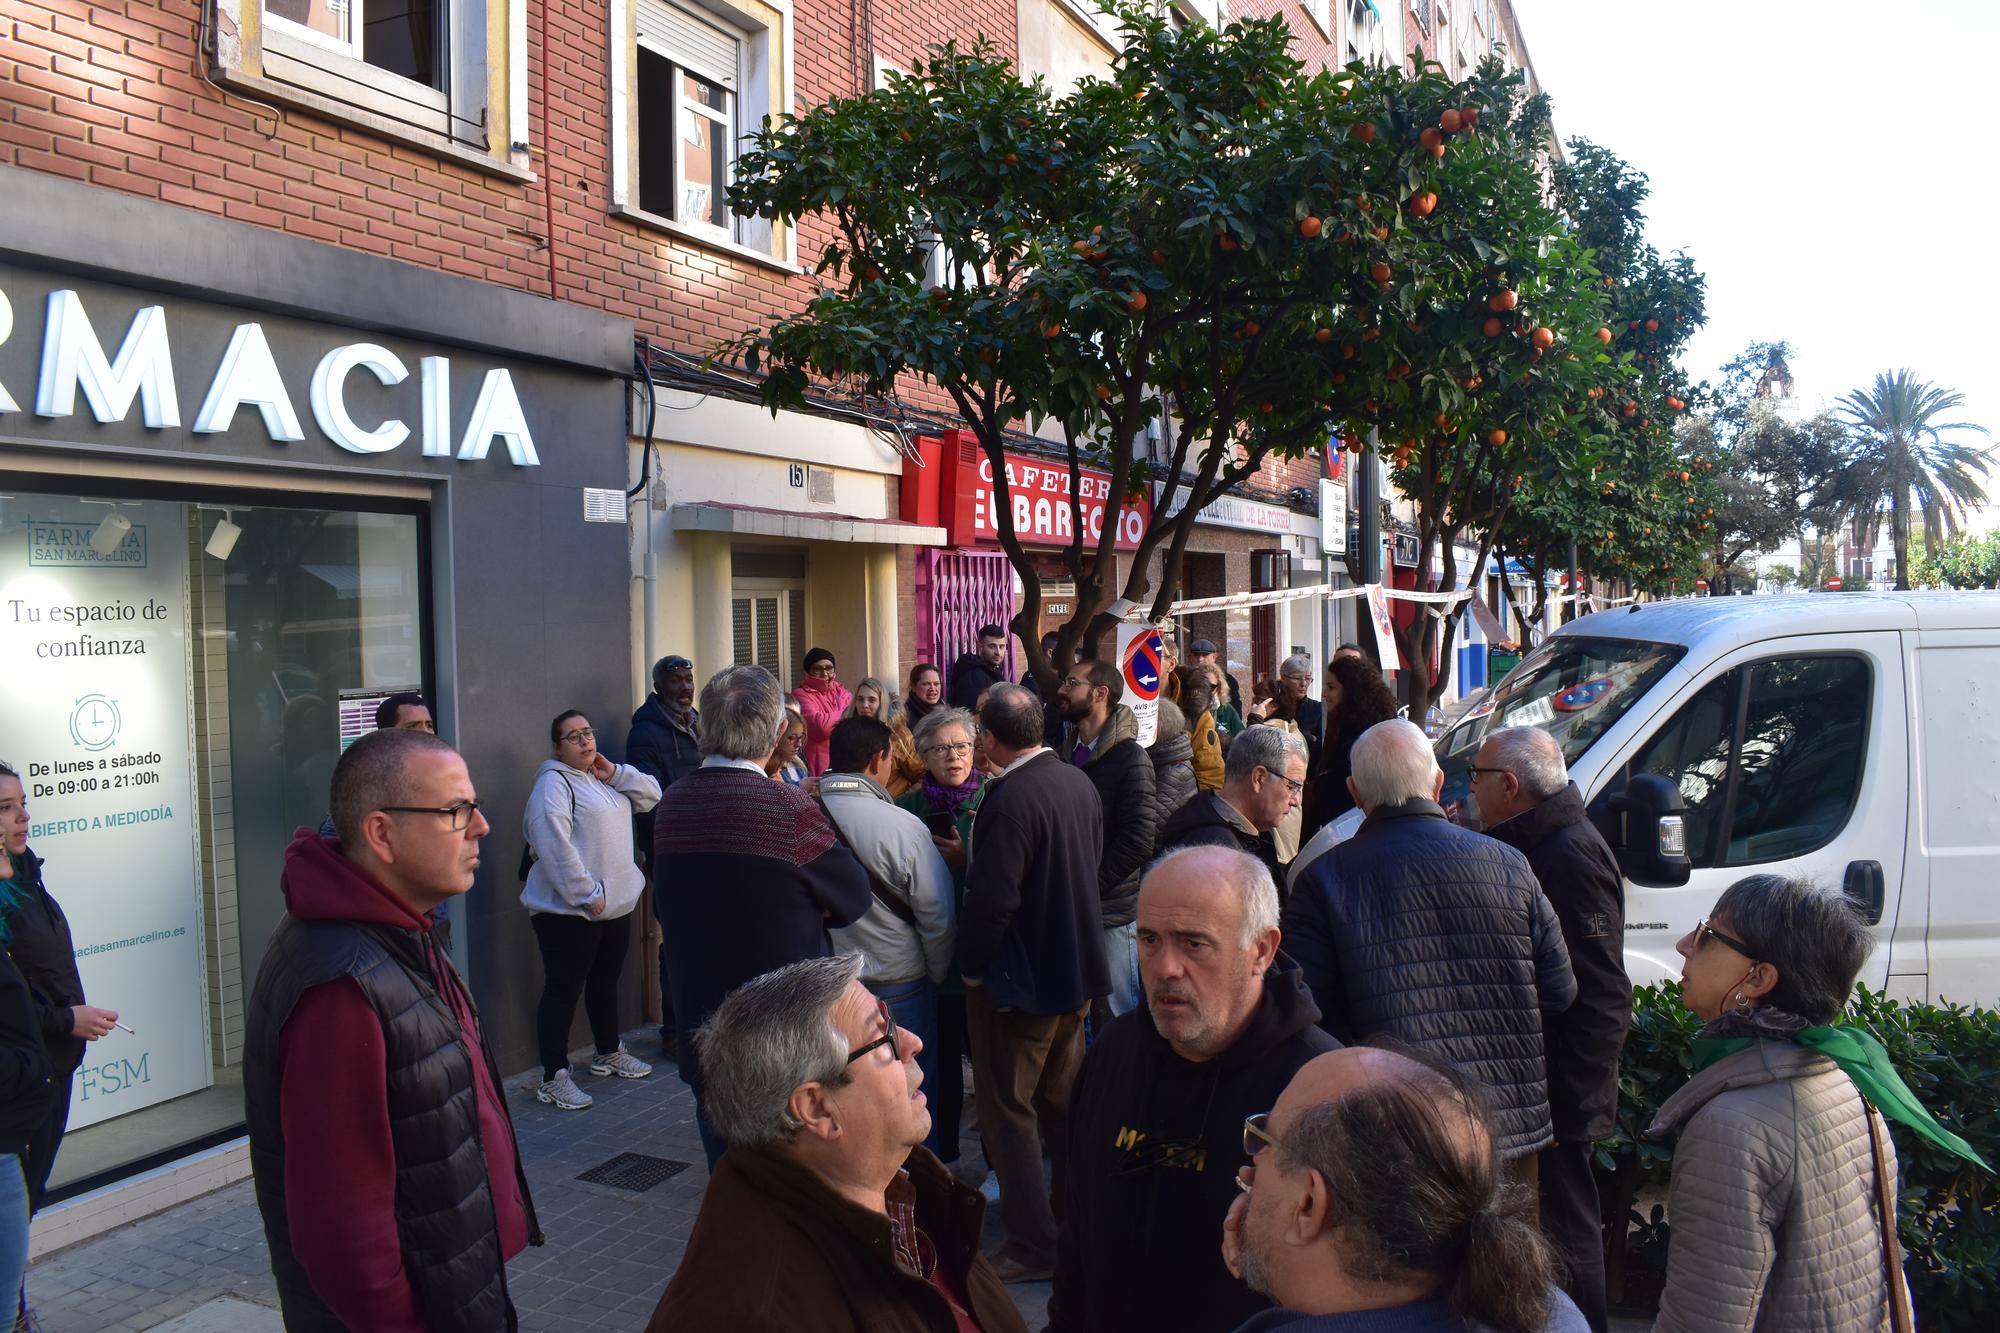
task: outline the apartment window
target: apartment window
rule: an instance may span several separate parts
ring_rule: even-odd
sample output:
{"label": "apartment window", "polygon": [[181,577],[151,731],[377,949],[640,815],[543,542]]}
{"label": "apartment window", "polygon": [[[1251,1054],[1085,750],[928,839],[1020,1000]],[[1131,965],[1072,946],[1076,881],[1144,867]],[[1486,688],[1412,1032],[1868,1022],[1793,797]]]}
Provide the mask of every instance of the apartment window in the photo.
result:
{"label": "apartment window", "polygon": [[639,206],[645,211],[732,241],[742,238],[725,199],[737,146],[737,97],[744,42],[740,36],[690,12],[657,0],[642,0],[638,7],[637,113]]}
{"label": "apartment window", "polygon": [[1432,29],[1433,20],[1431,0],[1410,0],[1410,12],[1424,31],[1428,33]]}
{"label": "apartment window", "polygon": [[265,0],[264,14],[282,32],[290,33],[322,48],[439,90],[445,87],[444,59],[446,5],[439,0]]}
{"label": "apartment window", "polygon": [[1346,62],[1380,63],[1385,57],[1386,47],[1381,22],[1373,0],[1346,0]]}

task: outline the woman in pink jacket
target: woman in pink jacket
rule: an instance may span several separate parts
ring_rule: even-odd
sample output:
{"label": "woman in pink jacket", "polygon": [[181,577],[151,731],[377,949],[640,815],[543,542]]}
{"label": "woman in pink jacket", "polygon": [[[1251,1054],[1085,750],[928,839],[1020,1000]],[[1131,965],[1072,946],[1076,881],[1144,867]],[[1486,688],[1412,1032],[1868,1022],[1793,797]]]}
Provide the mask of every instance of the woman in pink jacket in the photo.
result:
{"label": "woman in pink jacket", "polygon": [[815,647],[806,654],[803,664],[805,676],[794,692],[796,703],[806,723],[807,739],[803,754],[809,773],[816,777],[826,770],[829,760],[830,732],[852,700],[852,694],[837,681],[834,656],[824,649]]}

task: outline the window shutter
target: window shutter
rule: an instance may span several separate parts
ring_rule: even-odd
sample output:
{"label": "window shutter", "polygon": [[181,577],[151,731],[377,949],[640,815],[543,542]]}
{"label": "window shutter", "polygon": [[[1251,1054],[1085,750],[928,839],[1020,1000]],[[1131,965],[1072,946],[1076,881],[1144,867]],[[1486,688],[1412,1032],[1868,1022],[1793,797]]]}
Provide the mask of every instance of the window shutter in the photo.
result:
{"label": "window shutter", "polygon": [[638,0],[637,21],[639,39],[673,61],[734,92],[738,89],[739,37],[714,24],[664,0]]}

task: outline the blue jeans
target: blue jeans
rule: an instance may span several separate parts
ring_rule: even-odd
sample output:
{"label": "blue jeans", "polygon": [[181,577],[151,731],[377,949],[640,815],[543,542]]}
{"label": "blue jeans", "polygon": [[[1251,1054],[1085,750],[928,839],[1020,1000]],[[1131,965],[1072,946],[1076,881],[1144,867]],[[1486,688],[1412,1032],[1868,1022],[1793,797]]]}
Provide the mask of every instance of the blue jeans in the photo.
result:
{"label": "blue jeans", "polygon": [[18,1307],[28,1262],[29,1240],[29,1194],[22,1156],[17,1153],[0,1153],[0,1291],[7,1292],[9,1305]]}
{"label": "blue jeans", "polygon": [[[917,1064],[923,1075],[927,1098],[937,1096],[937,1068],[938,1016],[935,989],[927,977],[920,977],[915,980],[887,985],[868,985],[868,990],[887,1004],[893,1021],[919,1038],[923,1047],[917,1057]],[[932,1107],[932,1129],[924,1144],[934,1153],[939,1151],[937,1109]]]}
{"label": "blue jeans", "polygon": [[1137,957],[1136,922],[1117,926],[1106,927],[1103,932],[1104,948],[1111,987],[1108,1002],[1112,1015],[1121,1015],[1139,1007],[1144,997]]}

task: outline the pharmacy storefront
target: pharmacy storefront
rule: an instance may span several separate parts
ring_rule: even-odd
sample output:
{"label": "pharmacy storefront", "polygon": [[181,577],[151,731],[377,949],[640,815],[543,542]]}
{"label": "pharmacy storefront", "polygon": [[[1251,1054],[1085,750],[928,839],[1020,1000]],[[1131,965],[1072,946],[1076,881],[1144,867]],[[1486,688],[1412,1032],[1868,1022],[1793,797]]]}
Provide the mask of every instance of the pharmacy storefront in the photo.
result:
{"label": "pharmacy storefront", "polygon": [[[493,826],[474,893],[451,906],[453,951],[470,977],[505,1068],[526,1064],[533,997],[511,982],[533,950],[511,872],[520,852],[519,812],[555,710],[574,704],[617,726],[631,710],[621,371],[630,363],[630,325],[562,306],[135,200],[100,209],[96,192],[0,167],[0,757],[20,770],[48,886],[69,917],[90,1002],[118,1010],[123,1027],[91,1045],[73,1083],[70,1132],[54,1170],[54,1198],[86,1196],[205,1154],[227,1157],[240,1130],[245,1005],[269,936],[284,911],[278,876],[292,831],[324,817],[332,767],[389,692],[418,689],[433,700],[442,733],[464,752]],[[128,251],[145,262],[109,273],[104,260]],[[267,275],[255,295],[235,290],[250,272]],[[154,233],[145,247],[129,244],[134,224]]]}

